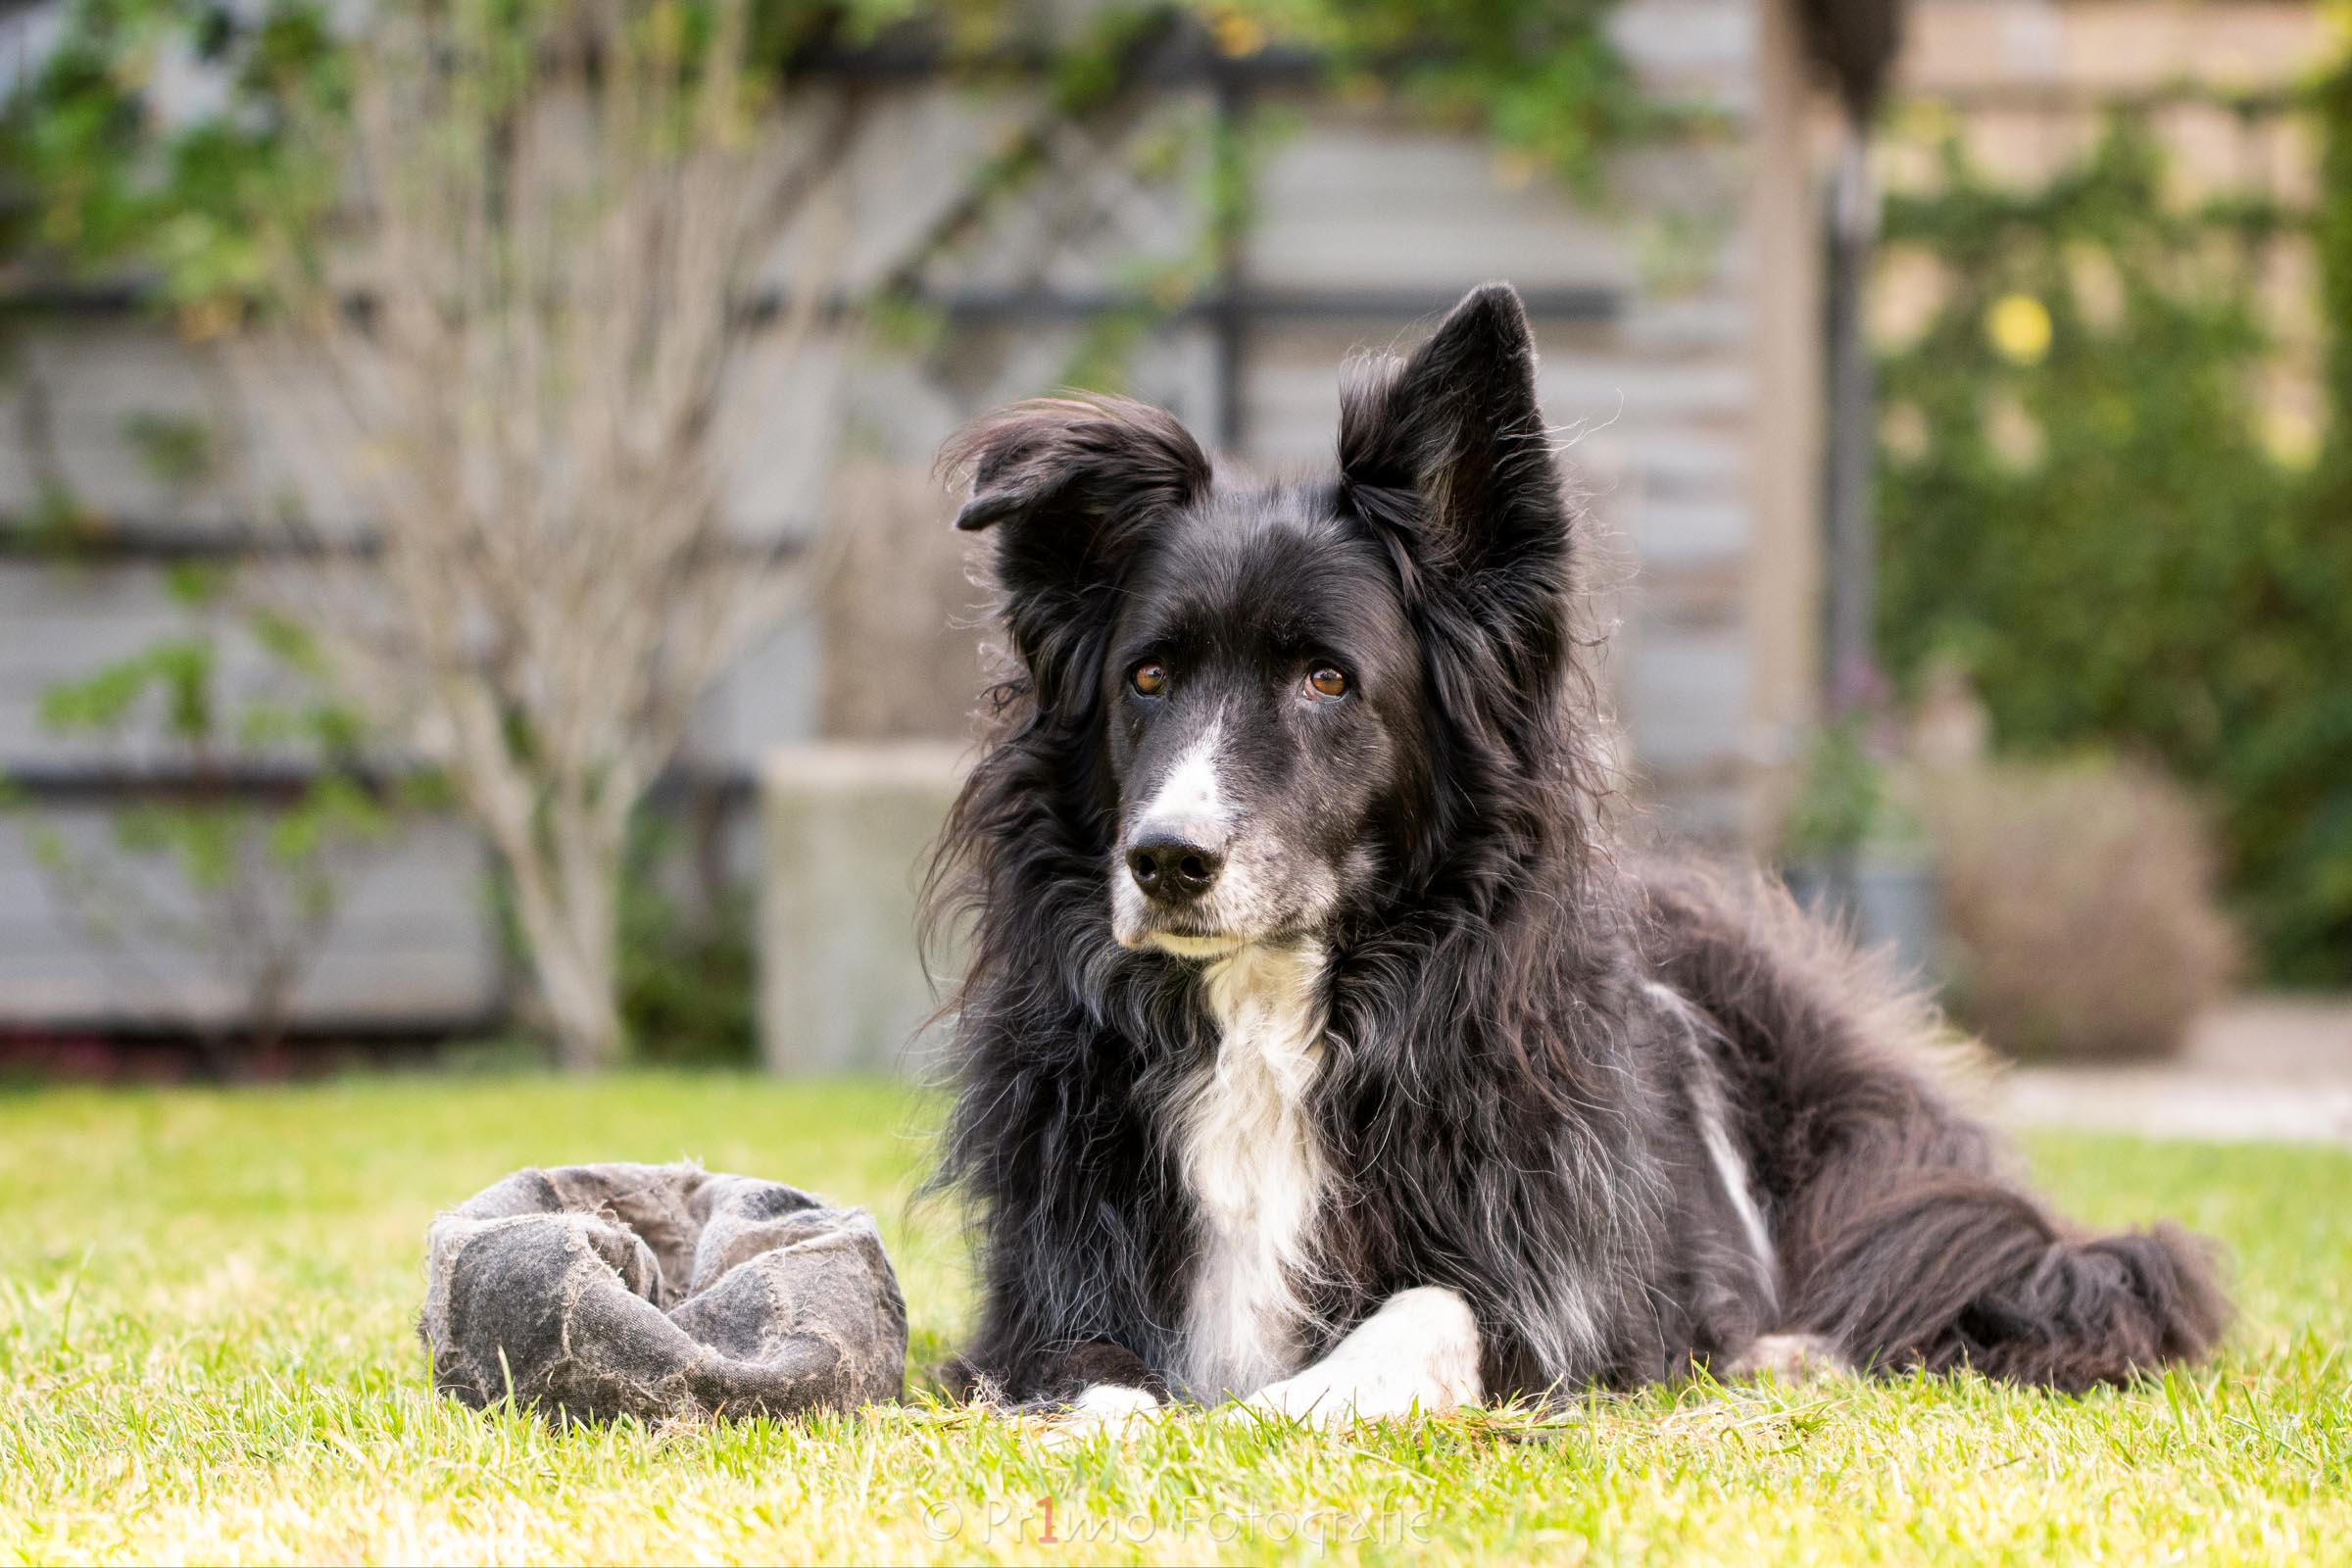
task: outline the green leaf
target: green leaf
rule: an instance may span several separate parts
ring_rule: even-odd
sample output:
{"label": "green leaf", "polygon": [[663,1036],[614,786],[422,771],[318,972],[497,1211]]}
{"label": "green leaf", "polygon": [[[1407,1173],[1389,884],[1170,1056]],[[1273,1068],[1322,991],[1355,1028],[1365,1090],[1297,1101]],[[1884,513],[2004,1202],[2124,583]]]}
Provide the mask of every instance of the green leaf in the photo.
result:
{"label": "green leaf", "polygon": [[169,565],[164,575],[164,585],[168,597],[177,608],[193,612],[205,610],[217,604],[225,596],[232,578],[231,567],[216,562],[182,561]]}
{"label": "green leaf", "polygon": [[248,629],[265,652],[272,659],[289,669],[315,679],[325,679],[329,671],[326,659],[316,635],[298,620],[280,612],[262,609],[248,619]]}
{"label": "green leaf", "polygon": [[124,438],[131,444],[149,476],[165,486],[176,488],[188,487],[211,475],[217,462],[212,428],[203,420],[195,416],[140,413],[127,416],[122,423]]}

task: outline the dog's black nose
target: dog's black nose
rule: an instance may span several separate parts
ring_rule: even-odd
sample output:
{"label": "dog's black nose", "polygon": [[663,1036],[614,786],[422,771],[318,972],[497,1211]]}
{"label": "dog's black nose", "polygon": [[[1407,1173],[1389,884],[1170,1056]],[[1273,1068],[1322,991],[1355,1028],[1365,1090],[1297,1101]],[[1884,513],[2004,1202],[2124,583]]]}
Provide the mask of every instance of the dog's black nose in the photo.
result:
{"label": "dog's black nose", "polygon": [[1214,885],[1223,865],[1223,855],[1214,849],[1177,837],[1161,836],[1139,842],[1127,852],[1127,867],[1136,883],[1152,901],[1166,905],[1190,904],[1203,895]]}

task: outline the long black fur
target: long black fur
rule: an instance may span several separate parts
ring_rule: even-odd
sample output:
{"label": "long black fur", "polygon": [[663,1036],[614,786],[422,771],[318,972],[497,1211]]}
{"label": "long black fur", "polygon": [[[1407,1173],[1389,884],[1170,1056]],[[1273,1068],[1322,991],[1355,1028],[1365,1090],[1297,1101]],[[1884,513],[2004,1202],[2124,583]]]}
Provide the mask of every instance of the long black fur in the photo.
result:
{"label": "long black fur", "polygon": [[[1154,555],[1200,508],[1241,509],[1272,550],[1370,554],[1411,631],[1412,712],[1364,835],[1379,870],[1324,921],[1327,1052],[1310,1099],[1314,1131],[1336,1184],[1314,1226],[1312,1354],[1403,1288],[1450,1286],[1478,1317],[1488,1396],[1636,1385],[1736,1355],[1765,1332],[1813,1332],[1871,1369],[1959,1368],[2074,1391],[2208,1350],[2227,1316],[2203,1247],[2170,1228],[2092,1240],[2050,1217],[1942,1087],[1932,1020],[1766,885],[1629,862],[1613,836],[1579,609],[1577,532],[1535,398],[1533,343],[1515,294],[1492,284],[1472,294],[1415,356],[1359,367],[1345,390],[1337,475],[1302,486],[1225,480],[1171,416],[1115,399],[1024,404],[968,428],[945,460],[974,483],[960,525],[996,528],[1003,620],[1017,671],[997,693],[995,735],[956,805],[934,880],[939,914],[970,917],[969,964],[956,1003],[959,1095],[938,1181],[967,1198],[977,1226],[985,1294],[963,1375],[1006,1398],[1066,1397],[1111,1365],[1152,1379],[1176,1364],[1199,1231],[1168,1131],[1180,1084],[1217,1046],[1194,961],[1113,942],[1107,897],[1119,808],[1104,674],[1122,606],[1156,583]],[[1713,1083],[1772,1238],[1775,1266],[1760,1264],[1705,1151],[1690,1085]]]}

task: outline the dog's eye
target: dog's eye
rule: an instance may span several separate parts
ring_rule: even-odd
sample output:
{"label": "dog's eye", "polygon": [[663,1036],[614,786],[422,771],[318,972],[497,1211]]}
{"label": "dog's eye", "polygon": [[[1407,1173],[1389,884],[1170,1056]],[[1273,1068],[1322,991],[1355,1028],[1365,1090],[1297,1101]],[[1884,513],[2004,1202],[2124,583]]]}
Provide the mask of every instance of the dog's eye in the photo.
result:
{"label": "dog's eye", "polygon": [[1338,667],[1328,664],[1314,666],[1306,678],[1305,685],[1308,695],[1324,699],[1335,699],[1346,695],[1348,688],[1348,678]]}
{"label": "dog's eye", "polygon": [[1130,684],[1133,690],[1140,695],[1151,697],[1161,695],[1166,688],[1167,676],[1164,666],[1155,662],[1146,662],[1135,668],[1130,675]]}

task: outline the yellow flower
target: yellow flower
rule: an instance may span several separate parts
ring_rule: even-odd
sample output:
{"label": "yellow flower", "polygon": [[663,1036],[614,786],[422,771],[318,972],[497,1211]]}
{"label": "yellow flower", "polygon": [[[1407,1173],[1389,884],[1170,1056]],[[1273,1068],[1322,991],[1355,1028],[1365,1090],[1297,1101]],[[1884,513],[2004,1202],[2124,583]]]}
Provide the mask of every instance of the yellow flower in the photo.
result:
{"label": "yellow flower", "polygon": [[2052,322],[2046,307],[2033,295],[2011,293],[1995,301],[1986,315],[1986,332],[1994,347],[2006,358],[2020,365],[2035,365],[2045,356],[2052,338]]}
{"label": "yellow flower", "polygon": [[2342,0],[2330,0],[2321,10],[2322,33],[2325,43],[2323,58],[2340,60],[2352,57],[2352,5]]}
{"label": "yellow flower", "polygon": [[2293,470],[2308,470],[2316,462],[2321,448],[2321,432],[2317,421],[2301,411],[2287,408],[2273,408],[2262,415],[2260,421],[2261,439],[2274,461],[2283,467]]}
{"label": "yellow flower", "polygon": [[1218,9],[1212,18],[1210,25],[1215,45],[1221,53],[1229,58],[1242,58],[1257,53],[1265,47],[1268,41],[1267,29],[1260,22],[1230,7]]}

